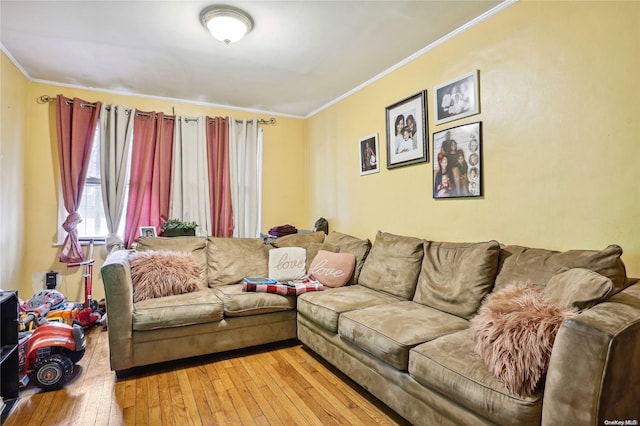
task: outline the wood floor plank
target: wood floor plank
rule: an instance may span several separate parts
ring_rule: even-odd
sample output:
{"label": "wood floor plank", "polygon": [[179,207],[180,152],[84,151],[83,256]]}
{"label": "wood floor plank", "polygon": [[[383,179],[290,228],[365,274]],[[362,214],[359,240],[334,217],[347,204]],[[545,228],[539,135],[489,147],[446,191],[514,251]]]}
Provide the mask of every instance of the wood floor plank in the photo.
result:
{"label": "wood floor plank", "polygon": [[256,419],[262,417],[262,412],[258,406],[253,394],[247,387],[246,384],[251,382],[251,379],[244,367],[245,362],[245,358],[237,358],[233,360],[233,368],[228,373],[230,378],[234,385],[235,392],[249,412],[252,418]]}
{"label": "wood floor plank", "polygon": [[196,365],[192,368],[186,370],[188,378],[199,416],[202,423],[205,424],[207,420],[213,417],[213,412],[208,400],[206,390],[211,384],[206,373],[206,369],[201,365]]}
{"label": "wood floor plank", "polygon": [[20,397],[6,421],[5,426],[75,425],[116,426],[160,425],[165,426],[216,425],[404,425],[408,423],[338,371],[293,340],[286,342],[133,369],[128,377],[117,379],[109,366],[108,333],[96,327],[87,331],[87,348],[85,356],[78,365],[76,374],[64,388],[53,392],[44,392],[32,385],[20,391]]}
{"label": "wood floor plank", "polygon": [[159,404],[161,412],[161,424],[171,426],[175,425],[175,422],[172,409],[172,405],[171,394],[169,386],[169,373],[165,374],[158,374],[157,377],[158,392]]}
{"label": "wood floor plank", "polygon": [[136,424],[144,425],[149,424],[149,403],[148,398],[149,392],[148,381],[148,377],[141,377],[136,379],[135,398],[135,404],[136,408],[135,417]]}
{"label": "wood floor plank", "polygon": [[252,381],[248,381],[246,384],[247,388],[251,393],[254,400],[261,412],[263,416],[270,425],[280,425],[285,423],[281,417],[276,414],[273,407],[269,402],[269,398],[273,400],[273,395],[266,395],[271,391],[265,387],[261,389]]}
{"label": "wood floor plank", "polygon": [[283,377],[274,368],[278,363],[272,355],[264,358],[268,369],[266,368],[267,373],[271,378],[271,386],[275,388],[279,387],[281,392],[289,400],[283,402],[286,404],[290,404],[290,408],[289,412],[295,420],[297,424],[302,424],[321,425],[322,423],[309,407],[307,407],[301,397],[292,389],[288,386],[279,386],[278,383],[284,383]]}

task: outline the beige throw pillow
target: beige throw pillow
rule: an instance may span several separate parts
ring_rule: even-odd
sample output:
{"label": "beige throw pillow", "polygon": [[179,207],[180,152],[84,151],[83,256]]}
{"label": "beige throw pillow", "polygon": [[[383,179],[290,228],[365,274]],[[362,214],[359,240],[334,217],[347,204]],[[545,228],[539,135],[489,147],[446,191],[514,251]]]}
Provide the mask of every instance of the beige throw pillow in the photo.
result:
{"label": "beige throw pillow", "polygon": [[554,275],[543,290],[543,295],[560,306],[565,307],[574,307],[580,310],[584,310],[605,299],[613,288],[613,284],[610,279],[588,269],[577,268],[573,268]]}
{"label": "beige throw pillow", "polygon": [[495,290],[499,290],[515,283],[530,283],[535,286],[544,287],[553,275],[567,268],[582,268],[591,270],[611,279],[613,286],[613,295],[627,286],[626,270],[621,258],[623,252],[621,247],[617,245],[611,245],[602,250],[572,250],[564,252],[559,252],[550,250],[524,247],[511,245],[502,247],[500,256],[498,274],[495,281]]}
{"label": "beige throw pillow", "polygon": [[283,247],[269,250],[269,277],[278,281],[288,281],[303,278],[306,274],[306,249],[299,247]]}

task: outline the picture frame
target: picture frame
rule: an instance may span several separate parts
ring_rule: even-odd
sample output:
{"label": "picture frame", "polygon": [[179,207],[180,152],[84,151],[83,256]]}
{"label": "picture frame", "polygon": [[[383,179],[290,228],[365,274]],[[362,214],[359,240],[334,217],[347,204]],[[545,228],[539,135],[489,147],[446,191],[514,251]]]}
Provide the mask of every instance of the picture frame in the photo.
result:
{"label": "picture frame", "polygon": [[447,129],[433,133],[433,198],[448,198],[479,197],[483,196],[482,173],[482,145],[481,122],[475,122]]}
{"label": "picture frame", "polygon": [[143,227],[139,227],[139,233],[140,237],[145,238],[156,238],[157,236],[157,232],[155,227],[151,226],[141,226]]}
{"label": "picture frame", "polygon": [[479,69],[473,71],[448,81],[439,85],[434,88],[434,98],[435,124],[437,125],[477,114],[480,112],[479,74]]}
{"label": "picture frame", "polygon": [[380,172],[379,165],[379,148],[378,133],[374,133],[359,139],[359,151],[360,175],[366,175]]}
{"label": "picture frame", "polygon": [[427,137],[428,133],[426,97],[428,91],[424,90],[385,108],[386,110],[386,138],[387,160],[387,169],[400,167],[428,161],[428,146]]}

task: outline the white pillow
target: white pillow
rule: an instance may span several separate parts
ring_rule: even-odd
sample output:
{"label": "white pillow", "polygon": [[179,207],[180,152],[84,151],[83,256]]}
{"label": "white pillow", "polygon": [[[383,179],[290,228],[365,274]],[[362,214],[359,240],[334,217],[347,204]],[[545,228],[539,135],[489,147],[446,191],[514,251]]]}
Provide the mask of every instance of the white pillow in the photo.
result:
{"label": "white pillow", "polygon": [[303,278],[306,274],[306,249],[299,247],[283,247],[269,250],[269,278],[281,281],[293,280]]}

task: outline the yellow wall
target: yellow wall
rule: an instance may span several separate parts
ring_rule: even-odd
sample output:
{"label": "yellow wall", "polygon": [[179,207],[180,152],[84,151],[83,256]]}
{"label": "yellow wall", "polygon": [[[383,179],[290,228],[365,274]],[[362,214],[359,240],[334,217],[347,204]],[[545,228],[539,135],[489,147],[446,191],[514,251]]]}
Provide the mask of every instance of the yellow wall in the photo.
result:
{"label": "yellow wall", "polygon": [[[247,112],[209,107],[185,103],[54,86],[32,82],[28,84],[28,93],[19,93],[6,97],[19,100],[26,106],[29,123],[26,137],[23,144],[24,156],[24,174],[16,184],[14,188],[24,188],[24,219],[15,224],[26,248],[22,254],[21,269],[15,275],[14,288],[19,289],[21,297],[26,298],[42,287],[43,273],[49,270],[61,271],[62,276],[61,291],[71,300],[81,300],[83,296],[81,268],[67,270],[66,265],[56,262],[59,248],[54,246],[56,239],[59,174],[55,132],[55,108],[53,103],[41,104],[35,100],[43,94],[54,96],[61,93],[68,97],[79,97],[88,101],[100,100],[106,103],[116,103],[148,111],[152,110],[172,113],[174,107],[177,114],[193,116],[202,115],[230,115],[236,118],[254,118],[256,114]],[[305,124],[303,120],[277,116],[277,126],[264,126],[264,155],[265,171],[263,179],[263,230],[268,230],[272,226],[290,222],[303,229],[310,226],[305,206],[296,196],[305,197],[306,188],[304,179],[300,179],[300,171],[295,168],[282,167],[282,164],[301,164],[305,157]],[[106,254],[105,247],[97,247],[94,271],[94,298],[98,299],[104,296],[99,270]],[[13,127],[3,110],[2,121],[3,127]],[[256,115],[260,118],[269,118],[269,115]],[[5,173],[3,169],[2,178],[4,185]],[[2,210],[6,205],[3,197]],[[285,195],[282,188],[288,188]]]}
{"label": "yellow wall", "polygon": [[[377,230],[446,241],[475,241],[495,239],[508,244],[518,244],[562,250],[576,248],[600,249],[613,242],[622,245],[629,276],[640,276],[640,191],[637,187],[640,125],[640,58],[635,45],[640,38],[640,2],[519,2],[432,50],[388,76],[306,120],[278,117],[278,126],[265,126],[263,229],[287,222],[306,229],[320,216],[328,218],[331,229],[373,239]],[[0,287],[19,289],[22,297],[30,297],[40,272],[52,269],[64,272],[62,291],[71,299],[82,298],[82,281],[79,271],[66,271],[66,267],[56,262],[58,251],[55,242],[58,177],[52,104],[38,104],[35,99],[42,94],[72,96],[154,110],[190,115],[230,115],[240,118],[255,114],[189,104],[32,83],[25,79],[2,53],[2,114],[0,220],[7,228],[1,234]],[[432,162],[390,170],[385,169],[385,107],[427,88],[429,112],[433,109],[432,87],[474,69],[480,69],[481,114],[436,127],[429,115],[429,133],[477,120],[483,122],[483,166],[484,194],[483,198],[432,200]],[[382,172],[367,176],[358,176],[358,139],[373,132],[380,134]],[[94,295],[99,299],[104,294],[98,271],[105,253],[99,248]]]}
{"label": "yellow wall", "polygon": [[7,57],[4,53],[0,53],[0,114],[2,118],[0,122],[0,223],[2,227],[0,234],[0,289],[17,291],[20,279],[20,264],[23,247],[24,211],[23,196],[24,180],[23,176],[24,148],[26,141],[26,135],[27,99],[29,82]]}
{"label": "yellow wall", "polygon": [[[313,117],[308,120],[310,217],[323,216],[329,220],[330,228],[373,239],[377,230],[447,241],[476,241],[496,239],[504,243],[556,249],[600,249],[613,242],[622,246],[629,275],[640,276],[640,168],[638,164],[640,157],[640,56],[636,47],[640,37],[640,2],[519,2],[437,47],[398,70]],[[424,89],[428,89],[429,133],[474,121],[482,121],[484,197],[472,199],[432,199],[432,163],[386,170],[385,107]],[[480,70],[481,114],[435,127],[433,113],[433,86],[476,69]],[[359,177],[358,139],[375,131],[380,134],[381,173]]]}

